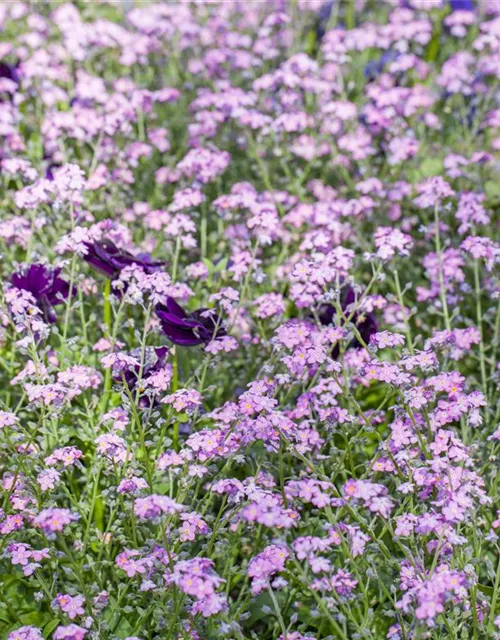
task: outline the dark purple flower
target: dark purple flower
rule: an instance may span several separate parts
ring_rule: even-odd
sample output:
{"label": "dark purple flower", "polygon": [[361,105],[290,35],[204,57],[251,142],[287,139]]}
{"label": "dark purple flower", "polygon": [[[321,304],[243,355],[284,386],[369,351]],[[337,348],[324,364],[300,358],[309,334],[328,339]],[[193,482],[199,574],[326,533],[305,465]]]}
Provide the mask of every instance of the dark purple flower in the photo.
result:
{"label": "dark purple flower", "polygon": [[54,179],[54,171],[62,166],[60,163],[52,162],[51,160],[47,166],[45,172],[45,179],[53,181]]}
{"label": "dark purple flower", "polygon": [[[378,331],[378,325],[374,313],[355,312],[351,319],[351,321],[356,327],[364,343],[368,344],[371,336]],[[340,303],[342,310],[346,317],[350,317],[351,307],[356,301],[355,291],[348,285],[343,288],[340,299]],[[324,304],[319,308],[318,315],[319,321],[324,325],[328,325],[332,323],[336,313],[336,308],[330,304]],[[348,347],[359,348],[362,346],[358,339],[355,337]],[[339,352],[337,346],[334,351],[333,356],[337,357]]]}
{"label": "dark purple flower", "polygon": [[473,0],[449,0],[450,7],[453,12],[458,11],[475,11],[475,5]]}
{"label": "dark purple flower", "polygon": [[317,41],[321,42],[325,34],[335,2],[332,0],[323,3],[320,8],[317,15],[316,33]]}
{"label": "dark purple flower", "polygon": [[146,273],[151,274],[163,267],[166,263],[159,261],[153,261],[148,254],[139,254],[135,256],[123,249],[118,248],[111,240],[104,240],[100,242],[86,243],[87,253],[83,258],[93,267],[111,279],[115,279],[119,276],[122,269],[128,266],[135,265],[142,268]]}
{"label": "dark purple flower", "polygon": [[[144,355],[144,361],[141,374],[141,368],[139,364],[122,371],[120,376],[115,377],[117,381],[122,379],[122,375],[130,391],[139,391],[139,406],[147,407],[151,404],[156,405],[157,401],[152,397],[142,395],[146,388],[150,386],[148,383],[149,378],[155,374],[157,374],[164,368],[167,355],[169,351],[167,347],[155,347],[157,348],[148,347]],[[141,356],[141,349],[133,350],[131,355],[139,360]],[[141,375],[140,382],[138,376]],[[139,390],[137,387],[139,382]]]}
{"label": "dark purple flower", "polygon": [[0,62],[0,78],[5,78],[19,85],[19,77],[18,72],[16,66],[4,62]]}
{"label": "dark purple flower", "polygon": [[25,267],[11,276],[11,283],[14,287],[30,292],[34,297],[47,320],[51,322],[55,322],[57,318],[52,306],[54,306],[63,302],[70,295],[70,287],[69,283],[60,277],[61,268],[57,268],[53,269],[46,265],[35,263]]}
{"label": "dark purple flower", "polygon": [[381,56],[375,59],[369,61],[366,65],[363,72],[365,77],[370,81],[375,80],[384,70],[385,66],[389,63],[395,61],[400,55],[397,51],[389,50],[384,52]]}
{"label": "dark purple flower", "polygon": [[156,307],[156,312],[160,320],[163,331],[171,342],[177,345],[186,346],[194,346],[210,342],[213,339],[225,335],[225,331],[222,325],[221,319],[214,310],[202,308],[188,314],[177,303],[173,298],[168,297],[165,304],[160,303]]}

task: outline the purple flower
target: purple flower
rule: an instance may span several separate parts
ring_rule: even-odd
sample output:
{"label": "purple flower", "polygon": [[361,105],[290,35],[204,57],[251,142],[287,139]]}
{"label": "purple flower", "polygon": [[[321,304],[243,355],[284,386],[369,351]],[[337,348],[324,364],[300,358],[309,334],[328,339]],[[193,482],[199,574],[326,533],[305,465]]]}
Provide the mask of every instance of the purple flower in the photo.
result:
{"label": "purple flower", "polygon": [[221,323],[221,318],[214,310],[202,308],[188,314],[177,303],[173,298],[168,297],[165,304],[161,303],[156,306],[156,312],[161,322],[162,330],[171,342],[177,345],[186,346],[194,346],[207,343],[216,338],[225,335],[225,330]]}
{"label": "purple flower", "polygon": [[453,12],[458,11],[475,11],[475,6],[473,0],[449,0],[450,7]]}
{"label": "purple flower", "polygon": [[257,595],[268,586],[270,578],[276,573],[282,571],[285,567],[285,563],[290,554],[286,547],[279,545],[269,545],[262,552],[251,559],[248,565],[248,574],[252,581],[252,594]]}
{"label": "purple flower", "polygon": [[51,322],[55,322],[57,318],[52,307],[63,302],[70,295],[70,285],[63,279],[59,277],[61,270],[60,268],[52,269],[45,265],[36,263],[27,266],[12,275],[11,279],[11,283],[13,287],[27,291],[33,295],[47,320]]}
{"label": "purple flower", "polygon": [[84,615],[85,611],[84,608],[85,598],[80,595],[72,596],[68,594],[58,594],[55,601],[62,611],[66,613],[71,620],[72,620],[76,617]]}
{"label": "purple flower", "polygon": [[135,265],[142,268],[146,273],[151,274],[161,269],[165,263],[160,261],[153,261],[148,254],[139,254],[135,256],[126,250],[118,248],[111,240],[107,239],[99,242],[97,241],[92,244],[84,243],[87,250],[84,258],[91,266],[113,280],[117,278],[124,267]]}
{"label": "purple flower", "polygon": [[0,62],[0,78],[5,78],[12,81],[16,84],[19,84],[19,75],[16,66],[4,62]]}
{"label": "purple flower", "polygon": [[27,565],[32,555],[31,548],[29,545],[21,543],[14,543],[9,547],[9,551],[11,554],[11,561],[13,565],[19,564],[23,566]]}
{"label": "purple flower", "polygon": [[318,43],[322,40],[326,32],[332,11],[335,4],[336,3],[332,0],[325,2],[321,5],[317,16],[316,31],[316,35]]}
{"label": "purple flower", "polygon": [[[364,314],[356,311],[350,320],[356,327],[363,341],[368,344],[372,335],[378,331],[378,326],[374,313],[368,313]],[[356,297],[353,289],[348,284],[343,290],[340,301],[341,308],[346,317],[350,316],[350,307],[356,302]],[[336,314],[336,310],[334,306],[330,304],[325,304],[320,307],[318,315],[320,321],[322,325],[328,325],[332,323]],[[355,337],[348,347],[360,348],[361,344]],[[338,348],[335,348],[333,356],[338,357]]]}
{"label": "purple flower", "polygon": [[400,54],[397,51],[389,50],[382,54],[379,58],[371,60],[368,62],[364,69],[364,75],[367,79],[371,81],[375,79],[382,74],[386,65],[387,64],[397,59]]}
{"label": "purple flower", "polygon": [[42,632],[39,628],[32,626],[23,626],[12,632],[8,636],[7,640],[42,640],[43,638]]}
{"label": "purple flower", "polygon": [[43,530],[45,534],[49,534],[63,531],[64,527],[70,524],[70,523],[78,518],[67,509],[65,508],[48,508],[42,510],[34,519],[34,523]]}
{"label": "purple flower", "polygon": [[55,170],[61,167],[61,163],[52,162],[51,160],[47,166],[45,172],[45,178],[48,180],[53,181],[54,179],[54,174]]}
{"label": "purple flower", "polygon": [[[126,384],[131,392],[138,390],[141,396],[139,400],[140,406],[149,406],[150,403],[157,404],[152,396],[160,390],[165,391],[168,387],[172,373],[171,366],[166,363],[168,352],[168,347],[157,347],[155,348],[147,348],[145,352],[145,357],[141,373],[141,367],[139,363],[131,365],[116,376],[116,380],[121,380],[123,375]],[[140,358],[140,349],[131,353],[133,357]],[[144,396],[143,394],[148,388],[151,391],[150,396]],[[141,375],[140,381],[138,376]],[[139,382],[139,390],[137,388]]]}
{"label": "purple flower", "polygon": [[183,506],[167,496],[153,494],[142,498],[140,498],[135,501],[134,510],[136,516],[142,520],[153,520],[158,518],[164,514],[172,515],[185,509]]}
{"label": "purple flower", "polygon": [[75,624],[71,624],[67,626],[58,626],[55,631],[53,637],[54,640],[83,640],[88,632],[87,630]]}
{"label": "purple flower", "polygon": [[[168,347],[158,347],[156,348],[148,348],[145,353],[145,360],[142,369],[141,379],[144,380],[151,375],[160,371],[164,365],[168,352]],[[141,371],[141,367],[139,363],[130,366],[122,372],[125,378],[127,385],[131,391],[136,387]],[[135,358],[140,358],[140,349],[132,351],[131,355]]]}
{"label": "purple flower", "polygon": [[176,562],[173,569],[164,574],[165,579],[168,584],[174,583],[181,591],[195,599],[191,612],[194,614],[200,613],[205,617],[209,617],[227,609],[227,602],[224,595],[215,592],[225,581],[218,576],[213,569],[213,561],[207,558],[198,557],[188,560]]}

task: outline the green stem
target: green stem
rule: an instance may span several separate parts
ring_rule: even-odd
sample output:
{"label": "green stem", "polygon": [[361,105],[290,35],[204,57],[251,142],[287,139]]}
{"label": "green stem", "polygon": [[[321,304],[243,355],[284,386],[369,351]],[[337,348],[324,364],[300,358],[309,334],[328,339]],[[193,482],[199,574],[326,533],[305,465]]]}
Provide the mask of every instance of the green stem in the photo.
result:
{"label": "green stem", "polygon": [[287,630],[282,616],[280,607],[276,597],[273,590],[269,584],[268,591],[270,595],[280,627],[282,632],[283,640],[287,640]]}
{"label": "green stem", "polygon": [[207,216],[204,210],[201,215],[200,239],[201,237],[200,243],[201,257],[204,258],[207,256]]}
{"label": "green stem", "polygon": [[111,279],[106,279],[105,283],[104,296],[104,322],[107,328],[108,334],[111,337],[112,329],[111,304],[110,302],[111,290]]}
{"label": "green stem", "polygon": [[345,13],[346,25],[347,29],[354,29],[356,24],[356,9],[355,4],[356,0],[347,0],[346,15]]}
{"label": "green stem", "polygon": [[[178,356],[177,349],[178,348],[174,347],[173,352],[173,365],[172,388],[172,392],[173,394],[177,392],[179,383],[178,374]],[[175,419],[172,430],[172,435],[173,447],[175,451],[179,451],[179,421]]]}
{"label": "green stem", "polygon": [[477,323],[480,334],[480,342],[479,346],[480,356],[480,366],[482,386],[483,392],[486,398],[488,394],[488,382],[486,370],[485,353],[483,330],[483,319],[481,299],[481,289],[479,271],[478,261],[474,260],[474,267],[475,294],[476,300],[476,311]]}
{"label": "green stem", "polygon": [[90,530],[93,517],[97,500],[99,485],[101,469],[100,463],[95,477],[94,484],[91,505],[89,511],[87,523],[85,532],[84,536],[83,547],[82,555],[84,555],[88,544],[88,540],[90,535]]}
{"label": "green stem", "polygon": [[146,445],[145,434],[141,419],[137,410],[137,406],[123,374],[122,375],[122,379],[125,391],[130,403],[133,417],[138,430],[139,438],[145,461],[147,481],[152,492],[153,489],[153,471],[151,467],[151,463],[148,450]]}
{"label": "green stem", "polygon": [[434,208],[435,236],[435,245],[438,262],[438,277],[440,290],[440,294],[446,331],[451,331],[451,326],[444,282],[442,260],[442,252],[439,227],[439,219],[438,204]]}
{"label": "green stem", "polygon": [[176,242],[174,258],[171,277],[173,282],[175,283],[177,275],[178,266],[181,244],[181,239],[180,235],[176,238]]}
{"label": "green stem", "polygon": [[409,350],[412,355],[414,354],[413,340],[410,326],[408,314],[406,312],[406,308],[404,304],[403,294],[401,289],[398,272],[399,271],[395,270],[394,275],[394,282],[395,280],[397,298],[403,315],[406,336]]}
{"label": "green stem", "polygon": [[76,271],[76,261],[77,257],[75,253],[72,258],[70,280],[68,297],[66,303],[66,304],[62,341],[65,346],[69,327],[69,320],[71,309],[71,305],[72,301],[74,284]]}

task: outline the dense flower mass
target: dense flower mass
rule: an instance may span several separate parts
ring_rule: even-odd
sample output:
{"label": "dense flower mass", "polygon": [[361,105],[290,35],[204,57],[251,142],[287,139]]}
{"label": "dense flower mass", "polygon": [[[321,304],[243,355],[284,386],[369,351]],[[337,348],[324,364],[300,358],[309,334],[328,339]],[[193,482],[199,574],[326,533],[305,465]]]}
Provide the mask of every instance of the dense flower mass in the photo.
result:
{"label": "dense flower mass", "polygon": [[2,199],[0,228],[0,640],[500,640],[500,502],[498,484],[500,441],[500,2],[496,0],[204,0],[176,2],[21,2],[0,2],[0,164]]}

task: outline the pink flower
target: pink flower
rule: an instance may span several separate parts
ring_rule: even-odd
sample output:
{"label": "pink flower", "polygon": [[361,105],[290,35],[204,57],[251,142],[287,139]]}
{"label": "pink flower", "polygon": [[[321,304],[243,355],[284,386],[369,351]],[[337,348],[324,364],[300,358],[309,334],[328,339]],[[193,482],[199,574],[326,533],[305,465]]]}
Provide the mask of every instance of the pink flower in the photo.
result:
{"label": "pink flower", "polygon": [[195,410],[196,407],[202,405],[202,396],[197,390],[191,389],[181,389],[176,392],[163,398],[162,403],[169,404],[173,406],[175,410],[179,412],[184,411],[191,413]]}
{"label": "pink flower", "polygon": [[8,635],[7,640],[43,640],[43,636],[42,632],[39,628],[32,626],[23,626],[12,632]]}
{"label": "pink flower", "polygon": [[58,626],[55,631],[53,637],[54,640],[83,640],[88,632],[88,630],[74,624],[71,624],[67,626]]}
{"label": "pink flower", "polygon": [[85,599],[82,595],[73,596],[66,594],[58,594],[56,598],[57,604],[63,612],[67,614],[70,619],[72,620],[76,617],[84,615],[85,611],[84,607]]}
{"label": "pink flower", "polygon": [[277,545],[269,545],[264,551],[251,559],[248,566],[248,574],[252,581],[252,593],[256,595],[269,586],[269,579],[275,574],[281,571],[285,568],[285,563],[289,556],[289,552],[286,547]]}
{"label": "pink flower", "polygon": [[78,519],[78,516],[74,515],[69,509],[61,508],[48,508],[41,511],[34,519],[35,524],[43,530],[46,534],[50,534],[63,531],[63,529],[74,521]]}
{"label": "pink flower", "polygon": [[136,499],[134,508],[135,513],[140,519],[147,520],[156,519],[162,515],[166,514],[171,515],[180,512],[184,510],[184,506],[176,502],[172,499],[166,496],[162,496],[154,494],[143,498]]}

